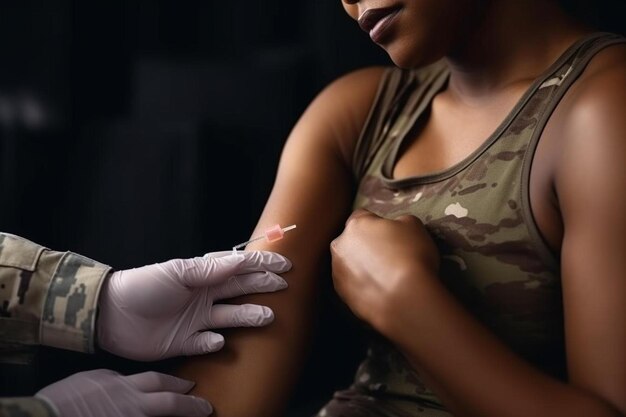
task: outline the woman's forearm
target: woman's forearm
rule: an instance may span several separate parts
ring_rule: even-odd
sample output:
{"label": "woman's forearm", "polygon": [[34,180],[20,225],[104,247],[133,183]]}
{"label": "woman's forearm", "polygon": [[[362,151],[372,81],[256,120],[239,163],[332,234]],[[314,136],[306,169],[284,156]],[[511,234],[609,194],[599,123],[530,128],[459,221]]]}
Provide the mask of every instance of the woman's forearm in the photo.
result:
{"label": "woman's forearm", "polygon": [[421,369],[432,379],[433,388],[444,400],[449,399],[448,406],[456,416],[498,416],[502,417],[533,416],[548,416],[553,417],[578,415],[604,417],[614,417],[622,415],[607,402],[584,390],[557,380],[541,372],[516,355],[467,312],[440,283],[437,277],[420,276],[421,283],[419,293],[400,290],[398,297],[411,297],[411,301],[397,299],[387,304],[390,310],[379,316],[380,320],[376,325],[405,355],[416,368]]}

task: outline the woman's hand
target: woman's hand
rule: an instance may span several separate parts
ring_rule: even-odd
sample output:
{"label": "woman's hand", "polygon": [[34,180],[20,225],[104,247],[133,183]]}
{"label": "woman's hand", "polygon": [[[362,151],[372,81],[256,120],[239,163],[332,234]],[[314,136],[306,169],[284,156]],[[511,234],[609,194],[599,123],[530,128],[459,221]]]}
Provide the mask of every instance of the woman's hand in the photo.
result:
{"label": "woman's hand", "polygon": [[411,299],[404,296],[419,290],[420,281],[437,275],[439,265],[439,254],[435,244],[421,222],[414,216],[405,215],[392,220],[382,218],[366,210],[360,209],[353,213],[347,221],[344,232],[331,243],[333,281],[336,291],[354,313],[384,334],[385,323],[392,319],[395,311],[402,308],[402,303]]}

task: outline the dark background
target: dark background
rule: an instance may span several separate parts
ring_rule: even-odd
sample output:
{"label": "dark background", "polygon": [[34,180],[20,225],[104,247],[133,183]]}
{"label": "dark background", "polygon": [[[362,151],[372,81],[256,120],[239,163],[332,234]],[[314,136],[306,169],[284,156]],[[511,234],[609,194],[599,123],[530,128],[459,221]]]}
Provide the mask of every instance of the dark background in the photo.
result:
{"label": "dark background", "polygon": [[[344,13],[339,0],[158,1],[112,0],[104,2],[80,0],[1,1],[0,7],[0,230],[17,234],[54,249],[75,251],[120,269],[228,248],[249,238],[272,185],[280,151],[290,129],[312,98],[331,80],[357,67],[389,63],[388,58]],[[362,333],[359,326],[354,326],[327,286],[322,319],[329,337],[317,344],[294,408],[318,403],[334,389],[348,384],[356,361],[363,355],[356,345]],[[13,367],[4,372],[0,394],[24,394],[62,373],[94,365],[82,356],[43,350],[36,368]],[[567,1],[572,10],[600,29],[625,33],[626,1]],[[106,365],[132,371],[137,366],[107,358]]]}
{"label": "dark background", "polygon": [[386,57],[343,12],[339,1],[294,2],[265,0],[239,2],[114,0],[106,2],[60,0],[5,2],[0,13],[1,64],[0,73],[0,132],[2,136],[2,213],[0,228],[29,238],[53,248],[70,248],[119,268],[228,248],[250,237],[273,181],[278,155],[291,127],[315,94],[332,79],[353,68],[375,62],[386,63]]}

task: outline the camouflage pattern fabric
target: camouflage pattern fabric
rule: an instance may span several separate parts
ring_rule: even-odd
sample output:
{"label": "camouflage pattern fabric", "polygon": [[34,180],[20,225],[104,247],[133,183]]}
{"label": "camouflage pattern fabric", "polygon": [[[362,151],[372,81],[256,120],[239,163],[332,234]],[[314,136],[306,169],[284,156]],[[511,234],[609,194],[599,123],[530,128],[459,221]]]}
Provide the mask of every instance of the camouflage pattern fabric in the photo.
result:
{"label": "camouflage pattern fabric", "polygon": [[318,412],[317,417],[412,417],[416,416],[421,417],[451,417],[449,413],[441,409],[425,407],[413,401],[397,398],[390,401],[382,397],[377,396],[365,391],[361,391],[354,388],[336,392],[333,397],[334,398]]}
{"label": "camouflage pattern fabric", "polygon": [[[356,148],[353,164],[359,187],[353,208],[365,208],[383,217],[392,218],[409,213],[421,219],[437,244],[442,258],[440,279],[464,306],[517,354],[546,372],[560,378],[565,378],[565,358],[559,261],[541,237],[530,210],[529,189],[530,166],[536,145],[550,115],[569,86],[575,81],[594,54],[606,46],[626,40],[613,34],[595,34],[578,42],[566,51],[529,89],[509,115],[481,147],[459,163],[443,171],[410,178],[394,179],[392,172],[403,143],[415,136],[414,128],[428,108],[434,96],[445,87],[450,72],[442,62],[420,70],[389,69],[383,77],[378,93]],[[419,375],[390,343],[381,339],[372,342],[366,358],[360,365],[350,390],[338,392],[316,417],[375,417],[450,416],[435,394],[422,382]]]}
{"label": "camouflage pattern fabric", "polygon": [[[40,344],[58,348],[90,353],[94,351],[94,330],[97,299],[101,285],[111,268],[72,252],[55,252],[20,237],[0,232],[0,362],[27,363],[32,357],[32,348]],[[25,397],[21,398],[0,398],[0,416],[24,417],[55,416],[53,410],[42,400]]]}
{"label": "camouflage pattern fabric", "polygon": [[19,397],[15,398],[6,398],[0,399],[0,417],[56,417],[59,415],[46,401],[32,397]]}
{"label": "camouflage pattern fabric", "polygon": [[110,271],[109,267],[72,252],[55,252],[29,241],[10,234],[0,233],[0,345],[5,352],[13,347],[43,344],[52,347],[90,353],[94,352],[94,322],[98,294],[103,280]]}

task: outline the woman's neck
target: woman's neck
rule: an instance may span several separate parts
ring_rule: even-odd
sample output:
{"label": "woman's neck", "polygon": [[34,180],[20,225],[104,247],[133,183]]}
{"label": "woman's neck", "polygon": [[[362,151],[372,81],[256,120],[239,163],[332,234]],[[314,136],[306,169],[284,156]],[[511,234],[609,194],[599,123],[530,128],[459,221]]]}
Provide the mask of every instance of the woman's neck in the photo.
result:
{"label": "woman's neck", "polygon": [[469,102],[487,99],[497,92],[515,84],[535,79],[561,55],[567,47],[590,30],[569,18],[558,6],[547,0],[529,0],[499,1],[491,1],[481,19],[481,23],[459,47],[446,58],[451,69],[449,91],[461,99]]}

